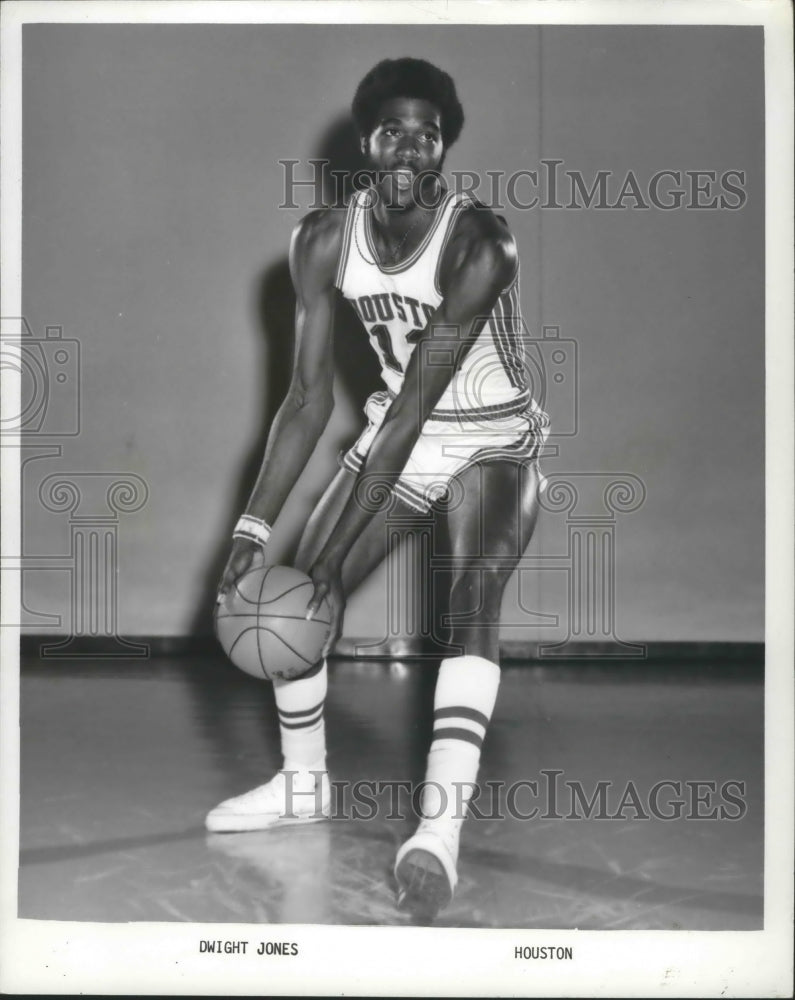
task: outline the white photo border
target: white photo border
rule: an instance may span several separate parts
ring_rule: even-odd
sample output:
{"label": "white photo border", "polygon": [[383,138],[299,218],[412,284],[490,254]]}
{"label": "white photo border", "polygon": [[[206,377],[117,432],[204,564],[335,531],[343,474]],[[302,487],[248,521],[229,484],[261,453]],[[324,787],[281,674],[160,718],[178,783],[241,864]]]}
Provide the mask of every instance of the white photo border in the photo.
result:
{"label": "white photo border", "polygon": [[[477,0],[405,2],[70,2],[9,0],[2,7],[2,308],[4,316],[21,316],[21,30],[29,23],[373,23],[762,25],[765,33],[766,162],[766,503],[765,852],[764,930],[751,932],[703,932],[480,930],[280,925],[278,934],[300,943],[300,963],[269,963],[266,973],[255,953],[213,956],[212,964],[198,954],[199,938],[261,940],[262,928],[256,925],[102,924],[17,919],[19,716],[18,628],[3,628],[0,691],[2,702],[0,796],[0,989],[4,992],[264,995],[320,995],[723,996],[730,997],[787,995],[792,986],[793,762],[793,190],[792,10],[788,0],[753,3],[742,0],[585,0],[520,0]],[[15,448],[2,448],[2,550],[15,552],[20,534],[19,473]],[[545,965],[542,975],[533,964],[513,961],[514,946],[539,942],[548,945],[574,945],[575,961]],[[16,621],[21,586],[14,573],[2,591],[2,621]],[[19,381],[3,372],[3,413],[18,413]]]}

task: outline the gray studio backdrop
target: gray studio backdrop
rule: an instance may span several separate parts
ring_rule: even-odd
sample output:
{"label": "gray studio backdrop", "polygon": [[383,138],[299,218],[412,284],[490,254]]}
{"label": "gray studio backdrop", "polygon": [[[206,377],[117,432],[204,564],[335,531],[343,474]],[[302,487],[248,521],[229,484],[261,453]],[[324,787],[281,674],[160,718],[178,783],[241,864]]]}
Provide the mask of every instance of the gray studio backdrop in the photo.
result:
{"label": "gray studio backdrop", "polygon": [[[23,29],[23,312],[35,338],[51,337],[39,356],[49,368],[49,410],[27,442],[24,488],[25,621],[31,631],[69,632],[75,625],[74,591],[93,587],[75,540],[99,524],[101,599],[118,602],[114,627],[124,635],[179,635],[208,628],[210,599],[230,532],[258,464],[268,421],[287,386],[293,301],[285,266],[289,235],[313,195],[302,188],[297,209],[282,209],[285,159],[301,160],[296,176],[309,176],[308,158],[328,155],[337,166],[352,163],[346,112],[355,83],[378,59],[407,54],[434,60],[456,77],[468,122],[448,158],[447,170],[543,172],[542,159],[556,159],[591,185],[600,170],[610,171],[610,203],[631,172],[643,191],[657,171],[741,171],[743,195],[728,208],[642,208],[628,195],[624,209],[505,209],[522,259],[522,305],[531,335],[561,340],[537,349],[556,432],[544,469],[556,488],[523,568],[506,593],[504,636],[513,640],[564,637],[574,614],[582,637],[612,633],[626,640],[761,640],[763,636],[764,452],[763,50],[761,29],[722,27],[221,26],[37,25]],[[343,314],[335,415],[275,532],[272,555],[287,560],[301,526],[360,423],[359,409],[374,373],[363,360],[369,350]],[[349,603],[347,636],[385,636],[387,574],[380,570]],[[71,359],[66,385],[55,382],[57,329]],[[515,187],[522,202],[532,195],[527,177]],[[56,489],[61,479],[78,485],[71,493]],[[701,205],[722,190],[695,195]]]}

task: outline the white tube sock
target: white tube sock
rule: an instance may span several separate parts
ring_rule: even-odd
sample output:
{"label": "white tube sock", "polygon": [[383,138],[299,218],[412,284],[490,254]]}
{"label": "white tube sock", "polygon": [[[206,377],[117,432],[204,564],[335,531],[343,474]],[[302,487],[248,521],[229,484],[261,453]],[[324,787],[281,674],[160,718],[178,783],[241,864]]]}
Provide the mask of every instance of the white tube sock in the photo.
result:
{"label": "white tube sock", "polygon": [[285,770],[325,770],[326,744],[323,712],[327,689],[327,665],[325,659],[317,671],[290,681],[274,681],[275,698],[279,717],[281,744]]}
{"label": "white tube sock", "polygon": [[427,818],[445,817],[462,821],[473,791],[479,766],[482,743],[494,708],[500,679],[500,668],[496,663],[477,656],[461,656],[443,660],[440,667],[435,690],[433,739],[427,761],[426,782],[422,797],[422,813]]}

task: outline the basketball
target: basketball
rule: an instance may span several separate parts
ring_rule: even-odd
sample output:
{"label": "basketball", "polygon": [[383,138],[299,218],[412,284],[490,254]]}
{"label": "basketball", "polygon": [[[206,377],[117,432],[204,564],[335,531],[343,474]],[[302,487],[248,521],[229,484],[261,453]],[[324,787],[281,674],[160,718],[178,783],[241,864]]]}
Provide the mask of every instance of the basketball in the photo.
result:
{"label": "basketball", "polygon": [[308,575],[294,568],[282,566],[263,566],[250,571],[238,579],[228,593],[224,602],[216,606],[215,627],[217,638],[233,664],[246,673],[259,679],[277,679],[289,680],[299,677],[318,661],[330,630],[330,607],[325,599],[312,621],[306,621],[306,610],[315,588]]}

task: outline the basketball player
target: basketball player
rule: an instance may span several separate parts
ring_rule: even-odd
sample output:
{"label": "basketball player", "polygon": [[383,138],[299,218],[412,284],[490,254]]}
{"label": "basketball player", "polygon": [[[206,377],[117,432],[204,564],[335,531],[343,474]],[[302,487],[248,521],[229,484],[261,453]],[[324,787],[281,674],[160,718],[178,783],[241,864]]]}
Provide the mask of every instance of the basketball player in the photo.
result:
{"label": "basketball player", "polygon": [[[371,396],[366,406],[367,425],[315,510],[299,546],[297,565],[310,573],[316,589],[307,613],[312,616],[326,597],[332,608],[332,630],[325,654],[341,632],[345,598],[387,554],[386,515],[401,506],[434,516],[437,538],[446,539],[453,567],[449,597],[451,654],[441,661],[434,697],[434,723],[418,830],[398,851],[395,866],[399,905],[427,918],[451,899],[456,885],[459,834],[478,771],[481,747],[499,689],[498,630],[503,589],[530,540],[537,514],[538,453],[548,431],[548,418],[532,400],[523,362],[516,247],[505,222],[464,194],[447,190],[440,172],[445,153],[462,131],[463,115],[452,78],[428,62],[406,58],[381,62],[360,81],[351,109],[376,183],[354,195],[347,208],[315,211],[305,217],[294,232],[289,259],[297,296],[295,363],[289,391],[271,429],[259,477],[234,534],[232,550],[219,587],[220,601],[238,577],[264,562],[270,528],[314,448],[332,412],[332,329],[335,301],[340,293],[354,306],[380,362],[385,388]],[[328,815],[329,801],[323,709],[327,686],[326,662],[322,660],[300,679],[274,682],[285,765],[269,783],[220,805],[206,817],[209,830],[251,830]]]}

